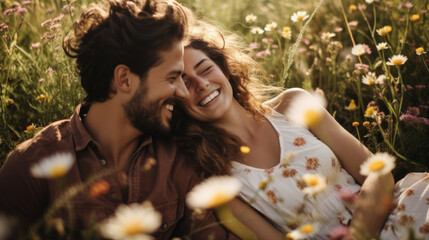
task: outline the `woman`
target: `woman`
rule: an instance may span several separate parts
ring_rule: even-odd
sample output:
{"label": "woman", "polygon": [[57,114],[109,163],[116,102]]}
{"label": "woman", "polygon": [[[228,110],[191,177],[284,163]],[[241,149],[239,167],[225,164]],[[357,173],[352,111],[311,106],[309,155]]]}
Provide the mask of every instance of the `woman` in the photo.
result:
{"label": "woman", "polygon": [[[319,231],[310,236],[315,239],[325,239],[330,232],[338,226],[351,224],[354,236],[375,237],[381,232],[381,239],[393,239],[401,232],[400,219],[406,212],[402,209],[391,211],[393,184],[393,178],[390,173],[377,177],[364,177],[359,172],[361,164],[373,154],[342,127],[324,110],[319,123],[307,129],[289,122],[287,118],[293,101],[309,94],[301,89],[287,90],[274,99],[262,104],[260,93],[265,93],[267,89],[257,79],[263,76],[261,69],[239,46],[232,36],[224,36],[211,25],[200,22],[185,49],[184,57],[185,67],[183,77],[191,96],[183,105],[186,114],[176,114],[176,132],[183,149],[194,159],[196,168],[207,175],[218,174],[233,174],[245,184],[240,196],[273,221],[284,232],[290,232],[309,222],[313,223],[321,222]],[[307,173],[318,173],[328,178],[329,185],[323,192],[310,199],[309,195],[304,193],[296,180]],[[353,209],[345,204],[338,195],[339,190],[359,194]],[[415,218],[414,229],[418,234],[428,232],[424,215]],[[243,144],[252,150],[243,157],[239,149]],[[421,174],[417,176],[420,185],[427,186],[424,181],[425,176]],[[394,194],[404,193],[399,188]],[[429,205],[424,205],[426,213]],[[389,214],[389,222],[384,222]],[[427,193],[422,199],[429,198]],[[399,198],[395,196],[396,204]],[[290,162],[292,152],[294,156]]]}

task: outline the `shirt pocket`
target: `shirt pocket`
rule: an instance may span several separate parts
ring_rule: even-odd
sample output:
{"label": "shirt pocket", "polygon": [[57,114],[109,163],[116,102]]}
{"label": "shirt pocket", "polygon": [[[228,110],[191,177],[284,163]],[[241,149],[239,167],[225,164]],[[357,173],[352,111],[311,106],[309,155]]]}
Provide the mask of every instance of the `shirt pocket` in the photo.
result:
{"label": "shirt pocket", "polygon": [[184,201],[182,200],[178,200],[176,201],[167,203],[156,206],[155,205],[155,210],[162,214],[162,221],[160,226],[156,232],[152,235],[157,239],[169,239],[170,236],[173,232],[178,222],[178,221],[182,219],[184,214]]}

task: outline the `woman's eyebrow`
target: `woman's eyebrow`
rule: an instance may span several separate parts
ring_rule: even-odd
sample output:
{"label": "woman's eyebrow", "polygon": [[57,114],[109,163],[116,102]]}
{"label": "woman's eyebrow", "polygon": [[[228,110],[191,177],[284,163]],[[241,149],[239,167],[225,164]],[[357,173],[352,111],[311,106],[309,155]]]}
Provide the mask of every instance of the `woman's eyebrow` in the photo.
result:
{"label": "woman's eyebrow", "polygon": [[194,66],[194,70],[198,68],[204,61],[209,60],[205,58],[201,60]]}

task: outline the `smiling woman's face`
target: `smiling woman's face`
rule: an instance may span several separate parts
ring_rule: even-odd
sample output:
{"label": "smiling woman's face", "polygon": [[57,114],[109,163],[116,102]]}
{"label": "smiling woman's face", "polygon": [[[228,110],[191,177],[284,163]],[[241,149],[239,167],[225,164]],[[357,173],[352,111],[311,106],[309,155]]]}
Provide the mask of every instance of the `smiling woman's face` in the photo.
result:
{"label": "smiling woman's face", "polygon": [[209,122],[215,122],[221,120],[223,117],[231,107],[233,99],[233,91],[228,79],[218,65],[209,58],[203,51],[189,47],[184,50],[184,68],[183,79],[191,96],[184,103],[185,110],[191,117],[200,121]]}

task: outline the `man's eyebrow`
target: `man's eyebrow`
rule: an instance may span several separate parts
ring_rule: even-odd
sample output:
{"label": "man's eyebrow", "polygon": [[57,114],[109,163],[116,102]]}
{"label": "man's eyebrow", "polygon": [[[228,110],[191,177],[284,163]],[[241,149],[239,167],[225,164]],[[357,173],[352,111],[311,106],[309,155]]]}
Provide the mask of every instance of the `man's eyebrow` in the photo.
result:
{"label": "man's eyebrow", "polygon": [[183,72],[180,70],[174,70],[170,72],[166,75],[171,76],[172,76],[175,75],[173,76],[181,75]]}
{"label": "man's eyebrow", "polygon": [[198,68],[204,61],[209,60],[205,58],[201,60],[194,66],[194,70]]}

